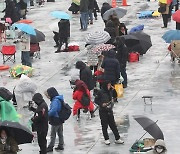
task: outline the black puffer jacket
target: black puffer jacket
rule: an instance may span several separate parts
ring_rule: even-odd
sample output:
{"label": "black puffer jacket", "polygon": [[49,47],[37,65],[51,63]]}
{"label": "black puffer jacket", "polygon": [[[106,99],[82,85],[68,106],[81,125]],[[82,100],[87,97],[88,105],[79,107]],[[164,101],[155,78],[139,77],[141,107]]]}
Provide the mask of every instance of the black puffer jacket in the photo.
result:
{"label": "black puffer jacket", "polygon": [[66,38],[70,37],[70,24],[69,20],[62,19],[58,22],[59,32],[59,37],[62,38]]}
{"label": "black puffer jacket", "polygon": [[103,17],[103,14],[108,10],[112,8],[112,7],[109,3],[105,2],[106,3],[103,3],[101,10],[101,17]]}
{"label": "black puffer jacket", "polygon": [[80,12],[88,12],[89,0],[80,0]]}
{"label": "black puffer jacket", "polygon": [[111,37],[111,39],[106,43],[110,44],[113,44],[114,41],[116,36],[116,32],[115,27],[112,21],[110,19],[106,24],[106,26],[104,30],[104,31],[108,32]]}
{"label": "black puffer jacket", "polygon": [[36,93],[33,97],[32,99],[37,105],[38,106],[37,109],[31,108],[32,112],[33,110],[34,112],[35,113],[33,118],[32,119],[33,122],[37,131],[42,132],[47,132],[48,130],[48,107],[41,94],[40,93]]}
{"label": "black puffer jacket", "polygon": [[94,8],[95,0],[89,0],[88,10],[89,9],[90,10],[94,10]]}
{"label": "black puffer jacket", "polygon": [[94,88],[94,83],[92,73],[89,67],[85,65],[87,64],[83,63],[85,62],[79,61],[76,63],[76,68],[79,69],[80,69],[80,80],[84,81],[90,91],[91,90]]}
{"label": "black puffer jacket", "polygon": [[111,83],[113,84],[118,81],[118,80],[120,76],[120,66],[119,62],[115,57],[116,53],[112,48],[107,54],[107,55],[103,62],[101,67],[104,68],[104,72],[103,79],[106,80],[113,82]]}

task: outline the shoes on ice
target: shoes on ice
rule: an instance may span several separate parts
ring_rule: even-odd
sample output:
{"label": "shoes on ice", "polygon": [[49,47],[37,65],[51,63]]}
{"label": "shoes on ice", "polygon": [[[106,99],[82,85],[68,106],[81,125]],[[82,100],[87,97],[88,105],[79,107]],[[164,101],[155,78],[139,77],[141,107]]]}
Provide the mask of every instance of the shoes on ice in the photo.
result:
{"label": "shoes on ice", "polygon": [[[115,140],[115,143],[118,144],[124,144],[124,141],[120,139],[119,140]],[[105,140],[105,144],[108,145],[110,145],[110,141],[109,140]]]}

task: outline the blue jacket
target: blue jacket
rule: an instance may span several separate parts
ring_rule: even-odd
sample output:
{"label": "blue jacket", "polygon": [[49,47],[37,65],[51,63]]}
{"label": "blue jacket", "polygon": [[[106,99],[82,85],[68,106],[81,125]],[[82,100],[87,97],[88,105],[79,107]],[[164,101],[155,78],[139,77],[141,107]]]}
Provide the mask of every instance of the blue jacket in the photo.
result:
{"label": "blue jacket", "polygon": [[64,100],[63,95],[58,95],[60,96],[55,96],[51,101],[50,108],[48,112],[48,116],[50,117],[54,117],[58,118],[60,116],[58,114],[61,109],[62,105],[61,102],[65,101]]}

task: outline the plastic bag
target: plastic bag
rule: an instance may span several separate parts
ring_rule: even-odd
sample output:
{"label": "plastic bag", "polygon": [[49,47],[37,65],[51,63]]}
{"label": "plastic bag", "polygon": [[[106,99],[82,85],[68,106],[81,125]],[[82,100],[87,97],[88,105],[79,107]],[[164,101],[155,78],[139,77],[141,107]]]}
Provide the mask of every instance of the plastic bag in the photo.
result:
{"label": "plastic bag", "polygon": [[119,84],[115,84],[114,88],[115,88],[117,94],[117,98],[119,98],[123,97],[124,89],[123,88],[123,84],[121,83],[117,83]]}

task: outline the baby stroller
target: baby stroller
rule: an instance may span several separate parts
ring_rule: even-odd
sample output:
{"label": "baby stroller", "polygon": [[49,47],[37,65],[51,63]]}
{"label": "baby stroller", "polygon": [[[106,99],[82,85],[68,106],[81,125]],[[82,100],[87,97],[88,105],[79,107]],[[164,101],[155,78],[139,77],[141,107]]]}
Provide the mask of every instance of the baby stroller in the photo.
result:
{"label": "baby stroller", "polygon": [[41,58],[40,55],[40,48],[39,43],[31,43],[30,46],[30,57],[34,58],[33,57],[41,59],[39,58]]}
{"label": "baby stroller", "polygon": [[175,62],[175,59],[179,60],[178,61],[179,64],[180,62],[180,40],[173,40],[170,45],[171,50],[170,48],[171,52],[171,58],[172,62]]}

